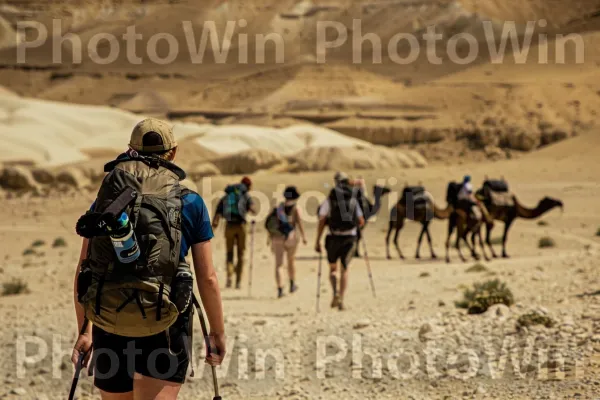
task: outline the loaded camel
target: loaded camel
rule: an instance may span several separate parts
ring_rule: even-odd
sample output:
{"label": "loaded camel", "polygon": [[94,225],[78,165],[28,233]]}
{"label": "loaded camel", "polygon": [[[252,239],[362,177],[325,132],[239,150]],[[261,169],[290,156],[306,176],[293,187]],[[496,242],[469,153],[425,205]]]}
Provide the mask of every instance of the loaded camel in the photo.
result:
{"label": "loaded camel", "polygon": [[392,232],[395,228],[394,245],[401,259],[405,258],[398,244],[399,234],[403,227],[406,219],[421,223],[422,227],[418,240],[418,243],[415,257],[419,260],[421,243],[424,235],[426,234],[432,259],[438,258],[433,249],[431,236],[429,230],[429,225],[433,219],[448,219],[451,215],[453,210],[450,205],[444,209],[438,208],[429,194],[425,192],[422,187],[407,187],[404,188],[402,197],[394,207],[390,210],[389,227],[386,238],[386,250],[387,258],[391,259],[389,247],[389,240]]}
{"label": "loaded camel", "polygon": [[[481,227],[484,223],[489,224],[494,224],[490,217],[486,220],[487,213],[482,212],[480,208],[476,206],[468,200],[458,200],[458,192],[463,184],[452,182],[448,185],[447,197],[448,205],[454,210],[449,219],[448,232],[445,245],[446,253],[446,262],[450,263],[449,250],[451,238],[456,227],[457,235],[455,246],[462,261],[467,262],[462,253],[459,241],[463,240],[471,252],[472,257],[477,260],[480,258],[476,250],[475,236],[479,237],[479,242],[484,258],[490,260],[485,251],[481,231]],[[467,237],[470,232],[472,235],[472,245],[468,242]]]}
{"label": "loaded camel", "polygon": [[[499,221],[504,222],[504,231],[502,239],[502,258],[508,258],[509,257],[506,251],[506,245],[508,233],[513,223],[517,218],[530,219],[536,219],[555,208],[559,208],[563,209],[563,204],[560,200],[548,197],[541,199],[535,208],[528,208],[522,205],[513,194],[508,192],[508,187],[504,181],[486,181],[483,187],[477,193],[482,197],[492,219]],[[486,243],[490,249],[493,257],[497,257],[491,242],[491,233],[494,226],[493,221],[486,223]],[[474,231],[471,240],[473,244],[476,236]],[[494,189],[500,186],[501,192]],[[503,182],[504,186],[499,183]],[[505,200],[502,200],[503,196]]]}

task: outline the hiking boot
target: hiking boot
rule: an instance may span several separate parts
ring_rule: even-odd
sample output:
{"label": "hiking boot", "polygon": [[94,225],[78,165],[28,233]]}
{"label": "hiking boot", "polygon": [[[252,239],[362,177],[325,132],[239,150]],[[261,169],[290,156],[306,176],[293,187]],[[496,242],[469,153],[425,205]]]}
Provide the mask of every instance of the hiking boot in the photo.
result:
{"label": "hiking boot", "polygon": [[334,308],[339,307],[340,301],[340,297],[337,295],[336,294],[333,298],[331,305],[331,308]]}
{"label": "hiking boot", "polygon": [[298,286],[294,283],[293,282],[290,286],[290,293],[293,293],[297,291],[298,290]]}
{"label": "hiking boot", "polygon": [[241,289],[241,282],[236,282],[236,288],[237,290]]}
{"label": "hiking boot", "polygon": [[343,300],[340,299],[338,306],[338,310],[340,311],[344,311],[346,309],[343,303]]}
{"label": "hiking boot", "polygon": [[226,288],[231,288],[232,286],[232,282],[231,278],[227,278],[226,284]]}
{"label": "hiking boot", "polygon": [[283,288],[278,288],[278,298],[280,298],[284,297]]}

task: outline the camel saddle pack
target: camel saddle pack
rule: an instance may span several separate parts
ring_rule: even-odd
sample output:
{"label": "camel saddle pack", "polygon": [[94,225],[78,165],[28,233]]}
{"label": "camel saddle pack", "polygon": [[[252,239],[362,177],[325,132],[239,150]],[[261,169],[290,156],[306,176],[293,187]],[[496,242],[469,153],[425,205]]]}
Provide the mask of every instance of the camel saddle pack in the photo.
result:
{"label": "camel saddle pack", "polygon": [[510,207],[514,206],[513,194],[509,190],[507,182],[503,180],[486,180],[483,185],[482,189],[477,192],[477,195],[481,197],[488,208],[491,206],[502,207]]}
{"label": "camel saddle pack", "polygon": [[416,208],[425,208],[428,204],[431,199],[423,186],[408,186],[403,189],[401,202],[409,206]]}

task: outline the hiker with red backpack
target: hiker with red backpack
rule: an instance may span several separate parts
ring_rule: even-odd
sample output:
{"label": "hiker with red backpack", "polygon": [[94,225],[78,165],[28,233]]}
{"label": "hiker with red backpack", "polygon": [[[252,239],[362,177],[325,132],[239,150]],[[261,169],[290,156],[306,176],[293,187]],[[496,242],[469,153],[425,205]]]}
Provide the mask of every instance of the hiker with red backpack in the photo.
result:
{"label": "hiker with red backpack", "polygon": [[[104,400],[143,399],[176,399],[185,378],[191,359],[192,320],[195,306],[200,314],[203,330],[205,326],[199,303],[193,295],[193,275],[210,324],[210,333],[206,332],[207,353],[206,362],[214,367],[220,365],[226,352],[222,304],[217,277],[212,260],[211,240],[213,236],[209,215],[203,199],[185,185],[185,172],[174,164],[177,146],[171,126],[157,119],[147,119],[137,124],[132,133],[129,150],[105,166],[106,175],[92,208],[77,222],[77,233],[84,238],[74,284],[76,316],[80,333],[73,350],[72,359],[79,371],[93,359],[95,384]],[[78,374],[76,374],[69,398],[74,398]],[[194,272],[185,259],[191,250]]]}
{"label": "hiker with red backpack", "polygon": [[[307,242],[300,212],[297,206],[297,201],[300,196],[295,186],[288,186],[283,193],[285,200],[272,210],[265,222],[265,227],[268,233],[271,243],[271,249],[275,256],[276,281],[278,290],[278,299],[284,296],[284,291],[282,275],[282,271],[285,255],[287,259],[290,294],[295,292],[299,289],[295,282],[295,257],[300,238],[306,246]],[[297,231],[299,231],[300,237],[298,237]]]}
{"label": "hiker with red backpack", "polygon": [[[330,192],[329,197],[319,206],[319,222],[315,249],[316,253],[321,253],[321,238],[326,226],[329,226],[330,234],[326,237],[325,246],[330,267],[330,280],[333,291],[332,308],[337,308],[341,311],[345,309],[344,298],[348,282],[348,268],[357,246],[357,240],[358,230],[364,226],[365,220],[362,209],[357,199],[357,191],[350,183],[349,177],[343,171],[335,174],[335,186]],[[337,283],[338,260],[342,267],[339,289]]]}
{"label": "hiker with red backpack", "polygon": [[[248,195],[253,183],[249,177],[244,177],[240,183],[227,186],[225,190],[225,196],[220,200],[216,210],[212,225],[213,229],[217,228],[222,217],[226,220],[225,234],[226,244],[227,279],[226,284],[226,288],[231,288],[234,276],[236,280],[236,289],[240,289],[244,263],[244,256],[246,247],[247,231],[247,216],[248,212],[256,214],[252,198]],[[234,266],[234,252],[237,247],[237,262]]]}

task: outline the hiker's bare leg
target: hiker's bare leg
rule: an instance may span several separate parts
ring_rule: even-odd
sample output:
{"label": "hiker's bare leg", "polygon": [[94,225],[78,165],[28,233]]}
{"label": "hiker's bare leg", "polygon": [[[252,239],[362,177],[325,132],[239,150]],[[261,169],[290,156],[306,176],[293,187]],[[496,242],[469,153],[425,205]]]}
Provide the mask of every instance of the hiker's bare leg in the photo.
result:
{"label": "hiker's bare leg", "polygon": [[103,400],[133,400],[134,396],[133,391],[125,393],[110,393],[100,390],[101,398]]}
{"label": "hiker's bare leg", "polygon": [[178,394],[181,388],[181,384],[164,381],[140,375],[136,373],[134,379],[134,392],[133,400],[176,400]]}
{"label": "hiker's bare leg", "polygon": [[273,254],[274,252],[275,260],[276,280],[277,288],[283,288],[282,275],[282,270],[284,259],[284,250],[282,240],[279,238],[273,238],[271,243]]}
{"label": "hiker's bare leg", "polygon": [[334,297],[338,294],[338,290],[337,281],[338,281],[337,276],[337,263],[331,263],[330,266],[330,282],[331,284]]}
{"label": "hiker's bare leg", "polygon": [[344,300],[344,297],[348,283],[348,276],[349,278],[348,272],[348,268],[346,268],[342,267],[341,281],[339,295],[340,299]]}
{"label": "hiker's bare leg", "polygon": [[288,267],[288,276],[290,281],[294,281],[295,282],[296,271],[295,266],[295,259],[297,247],[297,244],[293,244],[292,247],[291,247],[286,250]]}

